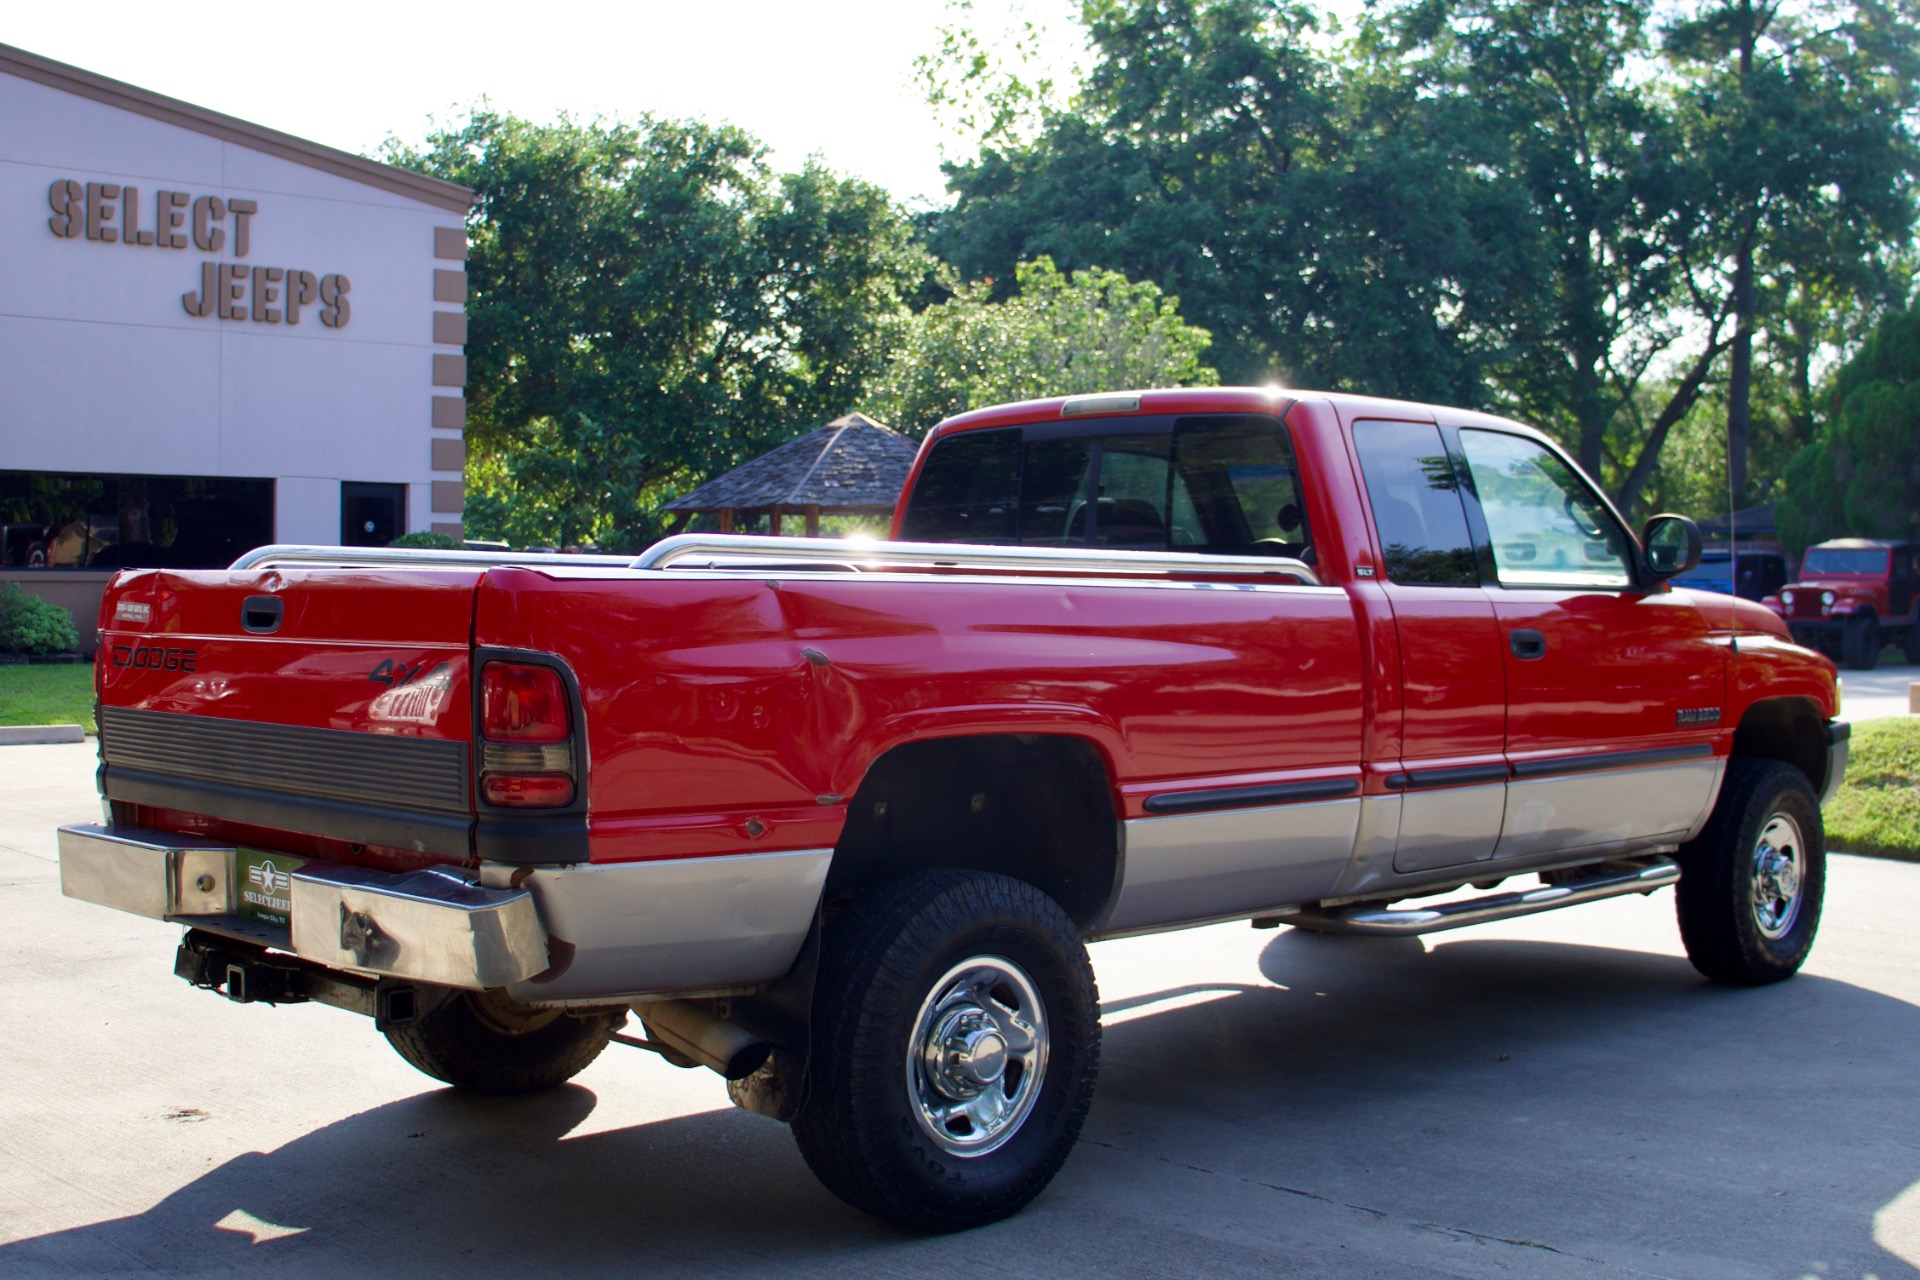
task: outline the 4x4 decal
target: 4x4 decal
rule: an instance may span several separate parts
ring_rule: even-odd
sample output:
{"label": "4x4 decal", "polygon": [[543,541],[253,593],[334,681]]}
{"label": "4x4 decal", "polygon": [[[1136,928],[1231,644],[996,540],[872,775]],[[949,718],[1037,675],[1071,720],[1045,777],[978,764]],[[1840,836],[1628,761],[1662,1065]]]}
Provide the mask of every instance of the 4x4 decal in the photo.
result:
{"label": "4x4 decal", "polygon": [[381,661],[370,673],[367,679],[373,682],[392,687],[404,685],[419,677],[427,669],[428,659],[411,664],[404,662],[396,663],[389,659]]}

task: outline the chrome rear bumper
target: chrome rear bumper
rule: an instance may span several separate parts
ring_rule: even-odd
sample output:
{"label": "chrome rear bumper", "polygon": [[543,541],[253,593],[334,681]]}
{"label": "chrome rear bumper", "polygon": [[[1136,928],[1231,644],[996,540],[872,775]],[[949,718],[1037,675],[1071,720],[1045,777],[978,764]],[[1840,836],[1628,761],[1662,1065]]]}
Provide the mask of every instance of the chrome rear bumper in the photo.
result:
{"label": "chrome rear bumper", "polygon": [[243,916],[235,847],[166,832],[76,825],[58,831],[62,890],[68,896],[136,914],[273,946],[332,969],[480,990],[508,986],[544,972],[549,967],[548,940],[533,895],[526,890],[484,887],[459,868],[390,873],[310,861],[291,872],[289,923],[281,927]]}

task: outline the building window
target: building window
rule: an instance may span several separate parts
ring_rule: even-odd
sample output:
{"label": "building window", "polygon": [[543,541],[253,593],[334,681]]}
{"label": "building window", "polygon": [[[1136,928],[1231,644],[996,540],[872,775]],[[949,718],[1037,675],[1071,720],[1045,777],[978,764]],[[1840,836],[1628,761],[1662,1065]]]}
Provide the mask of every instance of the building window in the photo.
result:
{"label": "building window", "polygon": [[55,569],[180,568],[223,568],[248,550],[273,541],[275,481],[249,478],[66,474],[47,472],[0,471],[0,541],[6,567]]}
{"label": "building window", "polygon": [[401,484],[358,482],[341,482],[341,546],[385,547],[406,531],[406,486]]}

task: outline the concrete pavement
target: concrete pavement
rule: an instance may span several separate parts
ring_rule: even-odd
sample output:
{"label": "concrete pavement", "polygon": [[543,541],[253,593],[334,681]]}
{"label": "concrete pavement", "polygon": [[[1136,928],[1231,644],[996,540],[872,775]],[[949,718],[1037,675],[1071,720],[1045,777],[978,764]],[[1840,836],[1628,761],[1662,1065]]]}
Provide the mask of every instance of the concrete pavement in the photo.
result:
{"label": "concrete pavement", "polygon": [[1873,671],[1842,670],[1842,716],[1853,721],[1904,716],[1909,714],[1909,685],[1920,681],[1920,666],[1884,662]]}
{"label": "concrete pavement", "polygon": [[1336,939],[1224,926],[1094,947],[1108,1025],[1102,1083],[1081,1145],[1049,1193],[1015,1220],[957,1238],[915,1238],[843,1207],[812,1181],[782,1126],[728,1107],[719,1078],[615,1046],[570,1087],[537,1099],[477,1102],[410,1070],[360,1018],[320,1007],[238,1007],[187,987],[169,973],[177,930],[60,898],[52,828],[95,815],[90,746],[35,746],[0,753],[0,1186],[0,1275],[516,1276],[633,1274],[951,1276],[957,1271],[1059,1276],[1894,1277],[1920,1267],[1920,971],[1910,941],[1920,910],[1920,867],[1834,857],[1825,926],[1808,971],[1790,983],[1752,992],[1709,987],[1681,959],[1667,893],[1415,940]]}

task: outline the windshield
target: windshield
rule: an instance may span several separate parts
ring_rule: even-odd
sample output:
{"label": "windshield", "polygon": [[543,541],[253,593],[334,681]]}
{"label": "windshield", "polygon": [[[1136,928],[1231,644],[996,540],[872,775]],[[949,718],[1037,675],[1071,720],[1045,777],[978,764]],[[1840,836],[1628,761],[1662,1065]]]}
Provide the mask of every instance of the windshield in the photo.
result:
{"label": "windshield", "polygon": [[1874,575],[1886,572],[1888,552],[1886,548],[1848,549],[1817,548],[1807,551],[1801,576],[1808,577],[1828,575]]}

